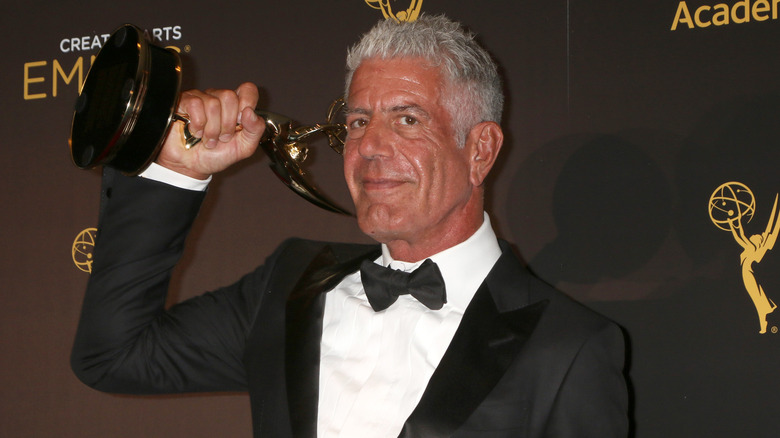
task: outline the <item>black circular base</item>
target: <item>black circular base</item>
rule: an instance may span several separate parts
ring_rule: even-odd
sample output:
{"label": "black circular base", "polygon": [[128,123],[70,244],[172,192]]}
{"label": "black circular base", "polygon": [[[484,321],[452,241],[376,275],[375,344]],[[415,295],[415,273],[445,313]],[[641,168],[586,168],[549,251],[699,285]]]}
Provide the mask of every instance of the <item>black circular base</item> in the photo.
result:
{"label": "black circular base", "polygon": [[181,83],[181,62],[176,52],[155,46],[147,42],[141,30],[131,25],[125,25],[113,33],[97,56],[87,76],[75,105],[70,142],[72,160],[79,168],[90,168],[100,165],[108,165],[128,174],[137,174],[147,167],[156,157],[168,131],[178,100]]}

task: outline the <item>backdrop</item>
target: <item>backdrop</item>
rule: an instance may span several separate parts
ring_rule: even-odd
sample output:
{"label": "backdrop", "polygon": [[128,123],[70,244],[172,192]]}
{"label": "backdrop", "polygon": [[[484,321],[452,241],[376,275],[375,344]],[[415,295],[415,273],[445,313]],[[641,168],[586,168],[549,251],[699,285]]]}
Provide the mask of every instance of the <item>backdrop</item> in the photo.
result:
{"label": "backdrop", "polygon": [[[0,19],[4,32],[0,89],[0,163],[3,177],[0,333],[0,437],[181,437],[250,436],[249,399],[243,394],[149,397],[116,396],[99,393],[79,383],[69,370],[69,355],[91,260],[91,228],[96,227],[100,171],[76,169],[67,150],[73,104],[92,59],[110,33],[124,23],[135,23],[160,45],[174,47],[183,54],[185,87],[234,87],[246,80],[261,85],[263,107],[308,124],[324,121],[329,102],[341,94],[345,49],[379,19],[412,19],[417,12],[444,13],[465,23],[494,54],[505,77],[507,100],[503,160],[490,179],[488,206],[498,230],[542,278],[618,322],[627,334],[635,437],[772,437],[780,433],[780,409],[775,405],[780,387],[780,312],[768,313],[780,299],[780,248],[775,249],[780,156],[780,26],[777,0],[567,0],[529,1],[357,0],[223,1],[45,2],[5,2]],[[258,265],[278,243],[289,236],[367,242],[352,219],[318,209],[286,189],[268,169],[268,160],[260,154],[215,178],[173,285],[172,302],[227,284]],[[350,206],[338,155],[316,143],[308,169],[319,187],[340,205]]]}

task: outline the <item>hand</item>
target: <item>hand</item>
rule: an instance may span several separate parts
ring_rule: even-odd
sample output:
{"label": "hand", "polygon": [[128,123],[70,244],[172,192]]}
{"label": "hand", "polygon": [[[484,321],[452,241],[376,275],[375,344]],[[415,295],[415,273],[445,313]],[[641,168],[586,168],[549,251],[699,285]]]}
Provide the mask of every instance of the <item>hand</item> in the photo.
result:
{"label": "hand", "polygon": [[243,83],[235,90],[192,90],[182,93],[177,113],[186,114],[190,121],[189,130],[196,137],[201,138],[200,142],[189,150],[185,149],[185,142],[182,123],[178,122],[173,125],[157,159],[157,163],[172,170],[197,179],[205,179],[237,162],[250,156],[255,152],[265,129],[265,121],[257,116],[254,111],[259,97],[258,89],[253,83]]}

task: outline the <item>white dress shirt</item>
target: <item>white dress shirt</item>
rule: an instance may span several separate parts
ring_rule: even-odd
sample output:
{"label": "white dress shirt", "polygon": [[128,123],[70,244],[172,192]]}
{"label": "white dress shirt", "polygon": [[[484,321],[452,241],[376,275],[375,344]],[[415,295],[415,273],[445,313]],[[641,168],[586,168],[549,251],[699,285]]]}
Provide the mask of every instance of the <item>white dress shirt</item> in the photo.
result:
{"label": "white dress shirt", "polygon": [[[473,296],[501,254],[496,238],[486,213],[482,226],[469,239],[430,258],[439,266],[446,285],[447,303],[439,310],[431,310],[409,295],[403,295],[386,310],[375,313],[368,302],[361,283],[359,271],[348,276],[326,296],[321,349],[320,386],[318,417],[318,434],[320,438],[343,437],[397,437],[405,422],[419,402],[430,378],[441,360]],[[412,271],[422,262],[408,263],[393,260],[384,244],[383,254],[376,262],[399,270]]]}
{"label": "white dress shirt", "polygon": [[[428,382],[450,343],[468,305],[479,287],[502,253],[486,212],[482,226],[466,241],[430,257],[438,266],[445,282],[447,301],[440,310],[431,310],[409,295],[403,295],[385,311],[375,312],[367,301],[358,271],[346,277],[326,296],[322,336],[318,412],[318,437],[367,438],[396,437],[420,400]],[[209,180],[203,181],[190,178],[153,163],[141,176],[192,190],[205,190]],[[408,272],[415,269],[423,260],[412,263],[393,260],[386,246],[382,244],[382,256],[374,262]]]}

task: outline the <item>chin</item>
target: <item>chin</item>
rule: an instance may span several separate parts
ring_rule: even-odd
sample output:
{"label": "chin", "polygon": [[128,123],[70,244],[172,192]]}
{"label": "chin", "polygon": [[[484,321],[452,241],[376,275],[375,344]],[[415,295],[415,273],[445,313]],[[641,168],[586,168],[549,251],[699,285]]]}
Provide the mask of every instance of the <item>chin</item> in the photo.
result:
{"label": "chin", "polygon": [[402,221],[395,218],[385,209],[370,208],[365,211],[358,210],[358,224],[360,228],[364,233],[378,242],[382,243],[386,243],[390,241],[395,240],[402,234]]}

